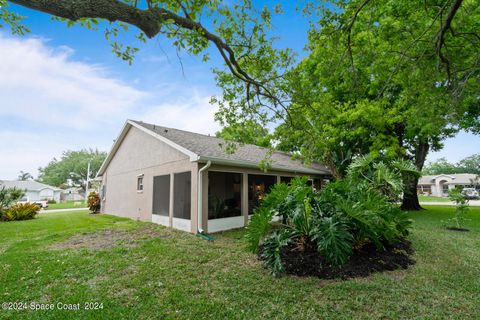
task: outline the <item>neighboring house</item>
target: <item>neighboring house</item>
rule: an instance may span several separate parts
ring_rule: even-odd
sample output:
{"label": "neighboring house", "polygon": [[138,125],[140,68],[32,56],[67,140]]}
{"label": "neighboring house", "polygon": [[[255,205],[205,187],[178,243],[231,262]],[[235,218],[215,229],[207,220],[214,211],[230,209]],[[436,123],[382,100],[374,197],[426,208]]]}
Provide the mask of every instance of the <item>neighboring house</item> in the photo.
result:
{"label": "neighboring house", "polygon": [[22,199],[22,201],[27,201],[31,202],[43,200],[51,200],[60,201],[60,195],[62,190],[58,188],[54,187],[35,181],[31,180],[23,181],[14,181],[0,180],[0,189],[4,186],[7,188],[14,188],[25,190],[25,195]]}
{"label": "neighboring house", "polygon": [[61,200],[70,201],[84,201],[85,199],[85,192],[80,188],[74,187],[70,187],[61,191]]}
{"label": "neighboring house", "polygon": [[293,160],[289,154],[274,151],[270,158],[271,166],[267,173],[258,168],[258,163],[268,155],[269,150],[252,145],[239,145],[233,154],[226,153],[224,147],[225,141],[215,137],[128,120],[99,171],[98,176],[102,178],[101,196],[102,200],[102,212],[156,223],[194,233],[198,231],[213,232],[246,226],[250,215],[271,186],[281,181],[287,182],[296,176],[309,176],[313,185],[318,188],[331,177],[330,172],[325,166],[319,164],[305,165],[299,160]]}
{"label": "neighboring house", "polygon": [[476,187],[480,184],[480,180],[477,175],[473,174],[461,173],[463,174],[444,174],[438,175],[422,176],[419,180],[417,190],[418,194],[422,194],[435,196],[440,197],[444,197],[448,196],[448,191],[456,187],[464,188],[467,187]]}

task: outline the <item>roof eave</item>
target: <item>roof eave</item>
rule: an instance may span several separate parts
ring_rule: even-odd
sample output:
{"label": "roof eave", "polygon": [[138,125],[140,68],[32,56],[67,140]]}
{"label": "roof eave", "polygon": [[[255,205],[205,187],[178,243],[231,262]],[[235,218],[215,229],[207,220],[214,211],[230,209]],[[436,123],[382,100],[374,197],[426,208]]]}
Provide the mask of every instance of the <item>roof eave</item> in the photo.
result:
{"label": "roof eave", "polygon": [[[243,167],[246,168],[252,168],[259,169],[258,163],[238,160],[232,160],[213,157],[201,156],[195,161],[210,161],[214,164]],[[270,170],[294,173],[312,174],[321,175],[326,175],[324,174],[330,175],[331,173],[327,171],[319,170],[308,168],[290,168],[281,166],[271,165]]]}

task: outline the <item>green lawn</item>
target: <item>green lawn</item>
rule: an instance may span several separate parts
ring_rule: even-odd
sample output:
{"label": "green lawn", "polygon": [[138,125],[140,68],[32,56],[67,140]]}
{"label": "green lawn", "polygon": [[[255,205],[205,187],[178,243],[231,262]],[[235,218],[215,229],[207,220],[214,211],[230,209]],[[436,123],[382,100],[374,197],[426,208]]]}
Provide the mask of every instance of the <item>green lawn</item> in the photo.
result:
{"label": "green lawn", "polygon": [[[146,319],[172,318],[193,319],[316,319],[320,318],[427,319],[480,319],[480,208],[472,209],[469,215],[471,232],[463,233],[448,231],[442,228],[440,220],[450,217],[453,211],[451,207],[431,206],[425,211],[410,214],[415,221],[411,238],[415,246],[417,264],[408,270],[381,273],[362,279],[326,281],[315,278],[271,277],[254,255],[244,251],[243,231],[235,231],[217,235],[212,244],[193,235],[107,215],[90,215],[84,212],[46,213],[31,221],[0,223],[0,302],[76,303],[91,302],[103,303],[103,311],[0,311],[0,319]],[[110,248],[77,249],[78,240],[70,241],[71,249],[54,248],[75,234],[92,232],[105,229],[126,230],[117,234],[129,235],[122,243]]]}
{"label": "green lawn", "polygon": [[450,202],[452,201],[448,198],[441,197],[427,196],[419,195],[418,197],[420,202]]}
{"label": "green lawn", "polygon": [[88,207],[87,206],[84,201],[67,201],[65,202],[57,203],[53,204],[49,204],[48,208],[46,208],[46,210],[63,209],[82,208]]}

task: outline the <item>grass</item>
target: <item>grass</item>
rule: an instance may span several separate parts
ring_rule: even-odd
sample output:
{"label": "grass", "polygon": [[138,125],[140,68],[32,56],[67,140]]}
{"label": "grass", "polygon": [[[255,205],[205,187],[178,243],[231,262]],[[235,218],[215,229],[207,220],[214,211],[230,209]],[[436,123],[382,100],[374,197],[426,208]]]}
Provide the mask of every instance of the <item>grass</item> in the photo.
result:
{"label": "grass", "polygon": [[53,204],[49,204],[48,208],[44,209],[46,210],[65,209],[83,208],[87,207],[87,206],[84,201],[65,201],[67,202],[62,202]]}
{"label": "grass", "polygon": [[410,269],[376,274],[367,278],[329,281],[312,278],[283,277],[274,279],[253,255],[245,251],[244,231],[240,230],[217,234],[215,242],[206,242],[193,235],[156,226],[150,227],[159,233],[157,237],[146,236],[134,246],[125,244],[103,249],[53,249],[52,245],[61,243],[72,236],[106,229],[125,230],[125,234],[139,236],[148,224],[106,215],[90,215],[84,212],[73,212],[41,214],[37,220],[0,223],[0,302],[81,303],[89,301],[103,303],[103,310],[91,311],[0,311],[0,319],[120,319],[124,318],[145,319],[177,318],[182,319],[315,319],[319,318],[354,319],[413,319],[476,319],[480,318],[480,208],[472,208],[468,215],[470,232],[462,233],[443,229],[441,221],[452,216],[454,208],[445,206],[427,206],[427,210],[410,214],[414,221],[414,228],[411,236],[416,252],[416,265]]}
{"label": "grass", "polygon": [[449,198],[441,197],[427,196],[419,195],[418,197],[420,202],[451,202],[451,200]]}

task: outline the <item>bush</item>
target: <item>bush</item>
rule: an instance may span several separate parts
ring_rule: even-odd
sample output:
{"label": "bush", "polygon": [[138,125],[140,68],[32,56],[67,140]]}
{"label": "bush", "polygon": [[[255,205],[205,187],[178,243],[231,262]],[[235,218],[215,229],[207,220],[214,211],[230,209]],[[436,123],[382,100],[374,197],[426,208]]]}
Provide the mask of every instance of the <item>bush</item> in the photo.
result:
{"label": "bush", "polygon": [[99,212],[101,207],[101,203],[99,195],[97,192],[90,192],[88,196],[88,200],[87,201],[89,209],[94,214]]}
{"label": "bush", "polygon": [[19,200],[24,196],[25,192],[22,190],[15,188],[6,188],[5,186],[0,189],[0,210],[3,210],[9,207],[14,203]]}
{"label": "bush", "polygon": [[50,204],[56,204],[57,202],[55,200],[51,199],[52,200],[48,200],[47,203]]}
{"label": "bush", "polygon": [[443,222],[447,228],[464,229],[464,225],[467,220],[464,216],[469,210],[469,201],[461,193],[461,189],[456,188],[449,190],[449,196],[450,200],[454,202],[456,207],[455,210],[455,214],[453,218],[447,220]]}
{"label": "bush", "polygon": [[12,206],[8,209],[3,211],[1,218],[2,221],[12,221],[27,220],[34,219],[39,212],[40,208],[41,207],[35,204],[26,203],[22,204],[17,204]]}
{"label": "bush", "polygon": [[[360,248],[370,242],[380,249],[389,244],[396,243],[407,235],[411,222],[400,209],[396,201],[402,190],[402,172],[414,172],[410,165],[402,162],[381,162],[369,157],[363,157],[354,161],[350,167],[347,176],[343,180],[329,183],[326,188],[318,193],[307,184],[307,177],[296,178],[288,185],[282,184],[275,186],[256,210],[247,228],[247,240],[249,249],[254,252],[261,246],[260,255],[275,275],[285,272],[281,259],[281,251],[283,247],[293,243],[296,248],[301,251],[315,250],[328,262],[333,265],[343,265],[353,253],[354,248]],[[273,216],[281,216],[282,224],[274,230],[271,221]]]}

